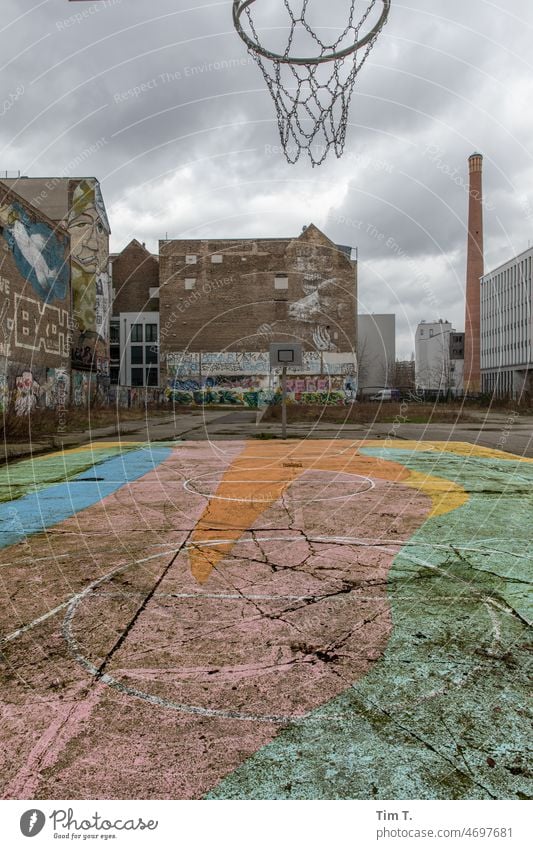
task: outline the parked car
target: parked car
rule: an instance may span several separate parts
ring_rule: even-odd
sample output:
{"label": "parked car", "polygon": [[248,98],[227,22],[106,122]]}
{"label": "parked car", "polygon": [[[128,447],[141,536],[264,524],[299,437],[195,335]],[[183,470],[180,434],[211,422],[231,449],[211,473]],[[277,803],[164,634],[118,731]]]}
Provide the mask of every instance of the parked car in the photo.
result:
{"label": "parked car", "polygon": [[376,401],[380,402],[389,401],[399,401],[401,398],[401,394],[399,390],[395,389],[383,389],[370,397],[370,401]]}

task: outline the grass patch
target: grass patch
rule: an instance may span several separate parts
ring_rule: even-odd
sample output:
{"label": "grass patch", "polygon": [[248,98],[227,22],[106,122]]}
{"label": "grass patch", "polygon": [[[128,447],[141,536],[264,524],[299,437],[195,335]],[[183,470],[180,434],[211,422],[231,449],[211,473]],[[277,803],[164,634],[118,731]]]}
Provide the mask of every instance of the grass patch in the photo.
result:
{"label": "grass patch", "polygon": [[[299,405],[293,404],[287,406],[287,417],[289,422],[301,422],[305,423],[320,422],[339,424],[350,423],[359,424],[400,422],[405,424],[448,423],[479,423],[479,415],[474,415],[475,410],[459,404],[435,404],[405,403],[401,404],[396,402],[379,404],[367,402],[362,402],[344,406]],[[268,408],[264,416],[263,421],[281,421],[281,405],[276,405]]]}

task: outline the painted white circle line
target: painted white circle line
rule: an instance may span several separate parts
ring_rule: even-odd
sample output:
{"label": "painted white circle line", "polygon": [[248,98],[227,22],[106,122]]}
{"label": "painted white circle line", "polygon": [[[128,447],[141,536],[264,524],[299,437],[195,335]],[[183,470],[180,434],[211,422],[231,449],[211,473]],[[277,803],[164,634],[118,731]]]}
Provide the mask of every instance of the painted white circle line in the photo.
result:
{"label": "painted white circle line", "polygon": [[[189,492],[207,499],[244,503],[263,503],[268,504],[275,503],[280,496],[274,500],[267,498],[239,498],[201,492],[192,488],[192,484],[207,476],[204,474],[185,480],[182,487]],[[344,495],[326,497],[292,498],[293,503],[308,503],[342,500],[347,500],[358,496],[375,489],[375,482],[369,477],[342,472],[349,476],[369,484],[364,488]],[[225,481],[227,485],[240,484],[265,484],[290,487],[289,486],[300,483],[309,484],[309,478],[303,479],[303,475],[298,478],[293,478],[286,480],[276,480],[254,479]],[[325,481],[321,480],[320,484],[324,488],[341,483],[348,485],[348,481],[340,482],[336,480]],[[219,486],[223,481],[215,478],[204,481],[208,484],[213,482]]]}
{"label": "painted white circle line", "polygon": [[[249,714],[237,711],[205,708],[201,706],[181,703],[150,694],[124,684],[107,673],[100,677],[101,682],[125,694],[148,702],[157,706],[180,712],[208,717],[277,724],[300,723],[320,723],[334,720],[345,721],[345,717],[333,715],[314,716],[309,714],[299,715],[283,715]],[[97,588],[128,567],[121,567],[109,575],[90,583],[85,590],[75,596],[69,605],[63,623],[63,635],[69,651],[76,661],[94,677],[99,676],[99,670],[81,651],[78,643],[72,633],[72,623],[80,603]],[[401,541],[394,541],[394,550],[387,549],[382,540],[371,541],[367,538],[364,542],[358,538],[342,537],[314,537],[307,540],[321,542],[342,542],[376,547],[395,554],[398,545],[406,545]],[[467,584],[464,580],[442,568],[418,558],[413,558],[415,562],[460,583]],[[273,538],[281,541],[301,541],[302,536],[290,538],[285,537]],[[199,541],[195,544],[211,546],[217,543],[213,540]],[[474,593],[484,601],[493,601],[481,594]],[[270,541],[272,537],[256,538],[256,541]],[[450,545],[433,545],[434,548],[450,548]],[[227,544],[229,540],[219,540],[217,544]],[[355,686],[347,683],[347,688]]]}

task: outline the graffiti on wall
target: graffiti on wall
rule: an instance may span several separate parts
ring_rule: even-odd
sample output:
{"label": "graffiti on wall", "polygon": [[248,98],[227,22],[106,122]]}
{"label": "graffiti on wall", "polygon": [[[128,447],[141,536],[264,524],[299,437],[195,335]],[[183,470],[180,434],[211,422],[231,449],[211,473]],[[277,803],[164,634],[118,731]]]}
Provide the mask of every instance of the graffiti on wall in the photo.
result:
{"label": "graffiti on wall", "polygon": [[48,354],[54,354],[64,357],[68,354],[69,318],[67,310],[41,303],[34,299],[15,293],[15,324],[14,341],[15,347],[37,352],[41,350]]}
{"label": "graffiti on wall", "polygon": [[65,255],[67,244],[66,237],[56,232],[45,223],[34,221],[22,206],[14,202],[0,207],[0,223],[4,229],[4,236],[11,251],[18,269],[23,277],[30,283],[40,300],[46,303],[56,300],[63,300],[67,293],[70,273],[68,260]]}
{"label": "graffiti on wall", "polygon": [[64,408],[68,404],[70,380],[67,368],[51,368],[47,370],[47,377],[46,382],[42,388],[42,394],[44,397],[45,406],[51,408]]}
{"label": "graffiti on wall", "polygon": [[[278,401],[281,393],[279,369],[271,371],[269,354],[265,352],[189,352],[185,351],[167,355],[168,385],[165,393],[167,398],[175,404],[186,405],[203,405],[207,404],[242,405],[255,409]],[[302,403],[341,404],[355,400],[357,389],[356,368],[350,354],[311,351],[304,353],[303,366],[290,369],[287,383],[289,403]]]}
{"label": "graffiti on wall", "polygon": [[74,371],[72,373],[72,399],[75,406],[88,406],[92,395],[96,385],[96,377],[95,373]]}
{"label": "graffiti on wall", "polygon": [[7,411],[9,404],[9,392],[7,376],[5,373],[0,372],[0,412],[4,412]]}
{"label": "graffiti on wall", "polygon": [[[269,353],[264,351],[258,352],[201,352],[180,351],[166,354],[167,369],[171,379],[190,379],[199,380],[201,374],[203,380],[209,378],[215,381],[226,378],[242,379],[243,375],[252,377],[261,376],[269,376],[271,372]],[[323,372],[329,374],[343,374],[354,369],[354,358],[351,352],[341,354],[334,352],[308,351],[303,353],[303,365],[288,369],[289,373],[319,374]]]}
{"label": "graffiti on wall", "polygon": [[23,416],[30,415],[38,404],[40,395],[40,385],[35,379],[31,370],[27,370],[20,375],[16,377],[15,394],[14,399],[15,413],[19,416]]}

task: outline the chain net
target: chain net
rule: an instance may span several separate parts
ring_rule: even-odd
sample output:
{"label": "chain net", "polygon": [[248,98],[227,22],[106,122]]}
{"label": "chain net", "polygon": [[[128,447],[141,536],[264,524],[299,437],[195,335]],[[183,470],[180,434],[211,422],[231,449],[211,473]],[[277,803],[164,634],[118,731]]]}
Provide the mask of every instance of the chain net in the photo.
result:
{"label": "chain net", "polygon": [[[305,150],[314,166],[322,164],[332,147],[337,157],[341,157],[344,151],[350,105],[356,78],[374,45],[379,34],[378,30],[360,49],[338,58],[336,54],[346,50],[357,42],[366,22],[380,0],[366,0],[362,4],[355,0],[349,0],[349,18],[345,29],[331,42],[322,41],[308,19],[309,0],[283,0],[290,19],[288,40],[283,54],[266,56],[249,46],[249,51],[262,73],[276,108],[281,143],[287,160],[290,164],[295,164]],[[295,61],[290,60],[303,36],[313,47],[314,58]],[[250,6],[244,12],[254,42],[263,50]],[[292,10],[291,3],[299,7],[300,11]]]}

